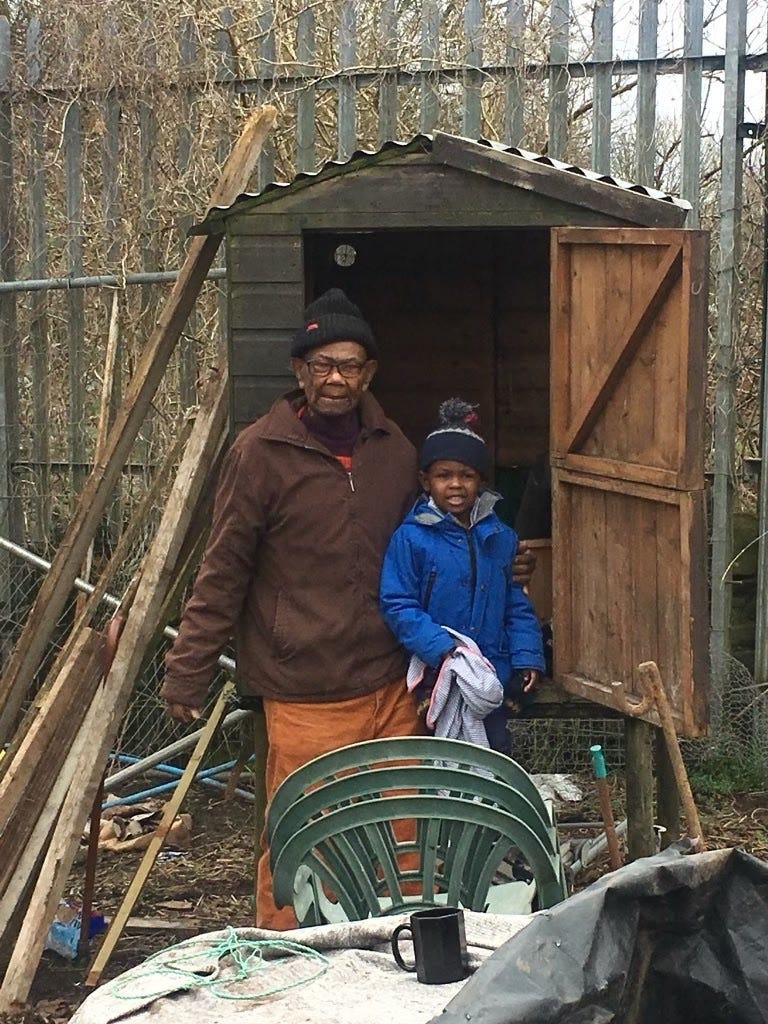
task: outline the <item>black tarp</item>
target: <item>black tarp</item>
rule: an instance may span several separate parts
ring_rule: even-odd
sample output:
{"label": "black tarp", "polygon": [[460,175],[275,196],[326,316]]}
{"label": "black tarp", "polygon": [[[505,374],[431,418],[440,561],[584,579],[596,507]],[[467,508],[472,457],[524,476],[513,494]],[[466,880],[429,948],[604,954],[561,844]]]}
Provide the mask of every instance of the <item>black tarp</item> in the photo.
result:
{"label": "black tarp", "polygon": [[654,1024],[768,1024],[768,864],[737,850],[719,850],[691,855],[683,843],[655,856],[639,860],[607,876],[550,910],[539,913],[528,926],[497,950],[430,1024]]}

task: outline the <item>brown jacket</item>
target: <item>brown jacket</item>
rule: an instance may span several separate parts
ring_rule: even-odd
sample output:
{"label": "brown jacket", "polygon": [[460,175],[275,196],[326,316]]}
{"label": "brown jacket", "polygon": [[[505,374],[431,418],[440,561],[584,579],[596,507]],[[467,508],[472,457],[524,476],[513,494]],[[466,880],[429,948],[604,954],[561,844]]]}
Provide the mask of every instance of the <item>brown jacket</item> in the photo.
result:
{"label": "brown jacket", "polygon": [[234,633],[240,693],[289,701],[312,702],[334,701],[371,692],[405,672],[402,651],[378,612],[378,592],[381,564],[388,540],[410,505],[416,491],[416,459],[413,447],[370,394],[364,393],[360,406],[362,430],[352,456],[351,474],[309,432],[293,410],[299,403],[298,392],[279,399],[265,415],[243,431],[227,454],[220,477],[208,545],[173,648],[166,657],[167,677],[160,693],[166,700],[191,706],[201,706],[216,669],[217,656]]}

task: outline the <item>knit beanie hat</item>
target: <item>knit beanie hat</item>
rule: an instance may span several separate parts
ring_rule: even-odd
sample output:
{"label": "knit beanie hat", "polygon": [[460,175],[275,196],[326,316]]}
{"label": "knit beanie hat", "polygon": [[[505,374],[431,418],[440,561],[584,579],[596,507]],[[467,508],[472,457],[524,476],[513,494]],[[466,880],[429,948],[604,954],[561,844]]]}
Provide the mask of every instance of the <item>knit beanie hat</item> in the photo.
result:
{"label": "knit beanie hat", "polygon": [[303,325],[294,336],[291,348],[291,357],[300,357],[315,347],[326,343],[345,340],[356,341],[364,347],[369,358],[377,358],[377,348],[371,328],[356,305],[350,301],[340,288],[331,288],[308,305],[304,312]]}
{"label": "knit beanie hat", "polygon": [[458,398],[453,398],[443,402],[439,408],[439,427],[428,435],[421,449],[419,463],[421,470],[427,469],[436,460],[447,460],[460,462],[470,466],[482,474],[485,470],[487,451],[485,441],[475,430],[479,425],[479,419],[474,406]]}

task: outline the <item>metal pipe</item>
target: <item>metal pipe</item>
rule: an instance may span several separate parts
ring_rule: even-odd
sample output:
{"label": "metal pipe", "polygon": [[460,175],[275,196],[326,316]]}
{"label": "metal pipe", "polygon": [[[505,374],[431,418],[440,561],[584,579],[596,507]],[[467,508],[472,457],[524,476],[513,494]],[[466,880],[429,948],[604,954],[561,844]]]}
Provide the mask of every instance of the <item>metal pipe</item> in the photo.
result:
{"label": "metal pipe", "polygon": [[[108,777],[105,781],[106,788],[110,789],[121,785],[140,775],[149,768],[176,756],[194,745],[202,732],[202,728],[187,735],[146,757],[140,761],[123,769]],[[222,721],[222,729],[236,724],[253,714],[249,710],[238,709],[229,713]]]}
{"label": "metal pipe", "polygon": [[[51,569],[51,562],[18,545],[4,537],[0,536],[0,547],[46,572]],[[94,585],[78,577],[74,580],[74,587],[82,592],[90,595],[96,589]],[[218,665],[229,673],[234,674],[236,667],[235,660],[223,655],[218,658]],[[106,592],[102,598],[102,602],[116,609],[120,606],[120,599]],[[163,635],[170,639],[175,639],[178,635],[178,630],[169,625],[163,628]],[[243,712],[248,715],[251,712]]]}
{"label": "metal pipe", "polygon": [[[97,275],[78,277],[61,277],[25,280],[0,281],[0,293],[57,290],[67,290],[94,287],[123,287],[127,285],[175,282],[178,278],[180,271],[155,271],[153,272],[140,272],[121,275]],[[226,277],[226,267],[217,267],[211,269],[206,276],[206,280],[218,280]]]}

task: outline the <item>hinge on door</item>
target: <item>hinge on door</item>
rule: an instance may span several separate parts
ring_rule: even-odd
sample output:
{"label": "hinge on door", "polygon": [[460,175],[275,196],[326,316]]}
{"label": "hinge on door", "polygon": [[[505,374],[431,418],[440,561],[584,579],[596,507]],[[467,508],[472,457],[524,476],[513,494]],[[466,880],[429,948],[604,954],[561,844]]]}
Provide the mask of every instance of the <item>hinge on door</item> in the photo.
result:
{"label": "hinge on door", "polygon": [[756,140],[765,136],[766,130],[766,124],[763,122],[743,122],[737,126],[737,139],[743,139],[747,138]]}

